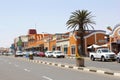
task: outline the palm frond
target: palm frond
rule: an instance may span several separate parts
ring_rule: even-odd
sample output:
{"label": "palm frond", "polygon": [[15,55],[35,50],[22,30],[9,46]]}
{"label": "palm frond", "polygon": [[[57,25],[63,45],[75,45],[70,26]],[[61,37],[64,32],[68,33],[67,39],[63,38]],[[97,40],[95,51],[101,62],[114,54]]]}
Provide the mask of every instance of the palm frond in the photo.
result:
{"label": "palm frond", "polygon": [[80,30],[85,30],[83,29],[88,30],[89,28],[89,26],[93,28],[91,29],[95,28],[91,25],[96,23],[91,19],[95,16],[93,16],[90,14],[92,13],[87,11],[89,10],[77,10],[74,12],[72,12],[72,14],[66,24],[67,24],[68,28],[68,29],[72,29],[73,27],[73,30],[79,29]]}

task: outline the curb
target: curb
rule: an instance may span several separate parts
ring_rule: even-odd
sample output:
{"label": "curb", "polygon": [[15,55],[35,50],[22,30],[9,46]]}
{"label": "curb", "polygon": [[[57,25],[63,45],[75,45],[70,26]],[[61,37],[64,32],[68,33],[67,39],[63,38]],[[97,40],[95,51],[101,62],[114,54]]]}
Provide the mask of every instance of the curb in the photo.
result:
{"label": "curb", "polygon": [[24,60],[30,62],[36,63],[39,64],[44,64],[54,66],[63,68],[67,68],[76,70],[81,71],[79,70],[83,71],[92,72],[103,74],[114,76],[120,77],[120,73],[109,71],[99,70],[95,69],[91,69],[84,67],[78,67],[70,65],[68,65],[57,63],[50,62],[37,60],[32,60],[24,58],[19,58],[17,59]]}

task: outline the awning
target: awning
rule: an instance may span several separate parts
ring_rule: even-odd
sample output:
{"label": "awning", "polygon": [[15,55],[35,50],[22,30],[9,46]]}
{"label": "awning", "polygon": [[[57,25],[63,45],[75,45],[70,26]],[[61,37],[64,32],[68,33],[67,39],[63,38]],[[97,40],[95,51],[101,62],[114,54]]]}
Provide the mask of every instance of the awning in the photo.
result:
{"label": "awning", "polygon": [[102,45],[100,46],[102,47],[108,47],[108,44],[104,44]]}
{"label": "awning", "polygon": [[89,48],[93,48],[91,47],[96,48],[102,47],[102,46],[94,44],[91,44],[93,45],[86,47]]}

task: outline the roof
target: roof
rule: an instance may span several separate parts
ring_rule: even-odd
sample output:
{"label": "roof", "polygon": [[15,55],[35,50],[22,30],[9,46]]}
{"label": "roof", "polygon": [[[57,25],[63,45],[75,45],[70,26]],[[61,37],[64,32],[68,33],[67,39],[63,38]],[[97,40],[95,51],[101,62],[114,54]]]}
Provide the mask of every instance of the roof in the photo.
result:
{"label": "roof", "polygon": [[120,28],[120,24],[119,24],[115,25],[115,26],[111,33],[110,32],[111,37],[117,29]]}
{"label": "roof", "polygon": [[106,34],[106,31],[100,30],[93,30],[91,31],[87,34],[86,34],[84,38],[86,38],[94,34],[99,33]]}

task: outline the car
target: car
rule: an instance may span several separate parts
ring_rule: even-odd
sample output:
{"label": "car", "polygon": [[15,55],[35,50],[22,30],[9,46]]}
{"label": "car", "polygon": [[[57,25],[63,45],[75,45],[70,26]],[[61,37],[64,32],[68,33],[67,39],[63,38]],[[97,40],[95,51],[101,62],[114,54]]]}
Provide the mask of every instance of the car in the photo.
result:
{"label": "car", "polygon": [[8,56],[7,52],[2,53],[6,56]]}
{"label": "car", "polygon": [[42,51],[34,51],[33,54],[33,56],[40,56],[40,52]]}
{"label": "car", "polygon": [[119,52],[116,57],[116,60],[119,64],[120,62],[120,52]]}
{"label": "car", "polygon": [[33,51],[33,56],[38,56],[39,51]]}
{"label": "car", "polygon": [[6,53],[9,55],[7,56],[10,56],[14,54],[11,52]]}
{"label": "car", "polygon": [[16,51],[15,56],[16,57],[21,56],[19,57],[23,57],[23,52],[21,51]]}
{"label": "car", "polygon": [[14,54],[11,52],[7,52],[3,54],[6,56],[10,56]]}
{"label": "car", "polygon": [[115,59],[115,55],[116,57],[115,53],[111,52],[108,48],[99,48],[95,51],[97,52],[91,52],[90,51],[89,56],[92,61],[95,61],[97,59],[102,60],[100,61],[112,60],[114,61]]}
{"label": "car", "polygon": [[37,55],[41,57],[45,57],[45,53],[43,52],[38,52]]}
{"label": "car", "polygon": [[1,55],[2,55],[1,51],[0,54]]}
{"label": "car", "polygon": [[29,57],[30,51],[24,51],[23,54],[25,57]]}
{"label": "car", "polygon": [[54,51],[53,53],[53,57],[56,58],[62,57],[63,59],[65,56],[65,54],[60,51],[56,50],[58,51]]}
{"label": "car", "polygon": [[29,52],[27,51],[22,52],[24,57],[25,56],[27,56],[25,55]]}
{"label": "car", "polygon": [[52,57],[53,56],[53,52],[51,51],[46,51],[45,54],[46,57]]}

